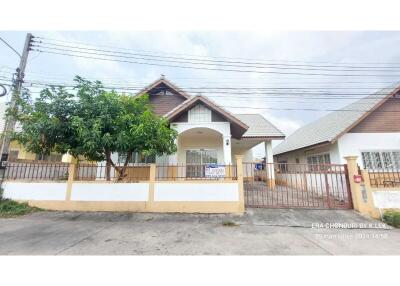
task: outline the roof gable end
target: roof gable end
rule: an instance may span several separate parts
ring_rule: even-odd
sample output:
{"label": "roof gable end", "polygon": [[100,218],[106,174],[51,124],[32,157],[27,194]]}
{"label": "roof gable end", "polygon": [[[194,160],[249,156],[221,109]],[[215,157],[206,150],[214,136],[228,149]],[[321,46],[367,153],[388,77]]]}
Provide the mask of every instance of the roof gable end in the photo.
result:
{"label": "roof gable end", "polygon": [[140,96],[146,93],[152,92],[150,91],[162,85],[164,85],[175,92],[177,95],[181,96],[186,99],[190,99],[192,97],[182,89],[178,87],[174,84],[168,80],[163,76],[162,77],[150,84],[138,92],[135,96]]}

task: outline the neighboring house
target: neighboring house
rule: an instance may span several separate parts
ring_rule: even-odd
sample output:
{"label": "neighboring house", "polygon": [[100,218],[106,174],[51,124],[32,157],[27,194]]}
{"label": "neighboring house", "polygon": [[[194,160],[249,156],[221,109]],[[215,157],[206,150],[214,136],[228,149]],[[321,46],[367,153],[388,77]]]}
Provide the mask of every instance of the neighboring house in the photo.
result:
{"label": "neighboring house", "polygon": [[357,101],[343,108],[339,111],[332,112],[325,116],[297,130],[284,141],[274,148],[275,161],[283,163],[299,163],[312,164],[323,163],[342,164],[346,163],[344,156],[354,155],[358,156],[357,163],[364,168],[372,169],[393,168],[400,168],[400,85],[394,87],[387,88]]}
{"label": "neighboring house", "polygon": [[[35,160],[42,161],[61,162],[62,158],[62,154],[49,154],[51,155],[36,154],[26,151],[22,145],[15,141],[10,142],[8,161],[25,160]],[[1,135],[4,131],[5,123],[5,114],[7,107],[5,102],[0,102],[0,138],[2,139]],[[1,148],[2,140],[0,143],[0,150]],[[16,127],[18,129],[18,123]]]}
{"label": "neighboring house", "polygon": [[[163,77],[141,90],[136,96],[147,93],[157,115],[166,117],[169,121],[171,127],[178,131],[177,150],[176,154],[154,158],[146,158],[137,154],[133,163],[137,163],[178,164],[202,164],[207,163],[230,164],[234,163],[234,156],[240,154],[244,155],[244,161],[253,162],[252,148],[259,144],[264,143],[269,163],[273,162],[272,145],[272,140],[280,140],[284,138],[284,134],[268,121],[261,114],[232,114],[205,96],[191,96],[167,80]],[[114,159],[119,155],[113,153]]]}

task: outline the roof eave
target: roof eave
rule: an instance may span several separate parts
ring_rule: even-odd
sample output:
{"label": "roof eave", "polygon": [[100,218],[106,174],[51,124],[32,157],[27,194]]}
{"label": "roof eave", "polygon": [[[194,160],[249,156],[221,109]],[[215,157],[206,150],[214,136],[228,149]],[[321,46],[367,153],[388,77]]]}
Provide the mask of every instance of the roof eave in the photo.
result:
{"label": "roof eave", "polygon": [[324,141],[322,142],[307,146],[294,149],[291,150],[278,153],[273,153],[273,155],[281,155],[293,152],[302,150],[306,150],[318,147],[323,147],[321,146],[329,145],[335,143],[332,141]]}

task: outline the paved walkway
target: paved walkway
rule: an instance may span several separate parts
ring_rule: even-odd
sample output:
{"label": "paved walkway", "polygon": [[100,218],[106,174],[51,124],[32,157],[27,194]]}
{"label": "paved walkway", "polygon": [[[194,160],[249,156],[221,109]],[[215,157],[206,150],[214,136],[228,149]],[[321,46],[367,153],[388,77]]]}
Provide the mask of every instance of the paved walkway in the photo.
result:
{"label": "paved walkway", "polygon": [[[249,209],[244,216],[224,215],[214,215],[114,213],[48,212],[43,212],[17,218],[0,219],[0,255],[14,254],[75,255],[89,254],[93,255],[108,254],[129,255],[133,254],[146,255],[247,255],[332,255],[355,254],[400,254],[400,230],[388,228],[377,221],[367,219],[350,210],[299,210],[277,209]],[[236,226],[224,226],[223,222],[233,222]],[[343,228],[325,228],[330,226]]]}

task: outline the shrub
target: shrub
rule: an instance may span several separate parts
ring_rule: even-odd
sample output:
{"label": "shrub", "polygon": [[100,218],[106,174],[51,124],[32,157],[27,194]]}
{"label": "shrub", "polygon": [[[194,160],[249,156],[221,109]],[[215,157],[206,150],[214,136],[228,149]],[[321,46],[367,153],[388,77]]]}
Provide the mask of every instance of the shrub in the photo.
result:
{"label": "shrub", "polygon": [[18,202],[6,199],[4,199],[0,201],[0,217],[9,217],[23,215],[38,211],[42,210],[40,209],[35,207],[31,207],[26,203],[18,203]]}
{"label": "shrub", "polygon": [[394,227],[400,228],[400,211],[386,211],[383,216],[383,221],[388,224]]}
{"label": "shrub", "polygon": [[235,222],[231,221],[223,221],[222,224],[223,226],[230,227],[238,226]]}

